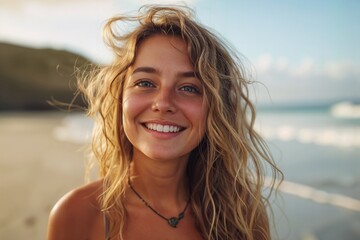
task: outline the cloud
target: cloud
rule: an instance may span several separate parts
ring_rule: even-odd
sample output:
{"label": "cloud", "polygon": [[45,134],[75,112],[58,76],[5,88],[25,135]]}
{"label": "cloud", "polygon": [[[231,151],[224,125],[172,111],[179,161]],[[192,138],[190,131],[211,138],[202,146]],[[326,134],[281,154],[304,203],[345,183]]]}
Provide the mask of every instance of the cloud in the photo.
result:
{"label": "cloud", "polygon": [[50,6],[54,6],[71,3],[81,3],[84,5],[90,2],[94,2],[97,0],[60,0],[62,1],[54,0],[0,0],[0,5],[4,8],[10,9],[16,11],[21,11],[25,5],[37,5]]}
{"label": "cloud", "polygon": [[276,60],[275,65],[275,69],[278,71],[285,71],[289,66],[289,60],[285,57],[280,57],[280,58]]}
{"label": "cloud", "polygon": [[310,75],[314,73],[315,71],[315,63],[313,59],[309,57],[302,59],[300,63],[296,64],[290,65],[288,58],[284,57],[275,58],[269,54],[263,54],[258,57],[256,66],[257,70],[261,73],[268,73],[270,72],[285,73],[291,76],[300,77]]}
{"label": "cloud", "polygon": [[259,74],[267,76],[272,75],[282,75],[282,76],[296,79],[297,78],[306,78],[310,79],[319,78],[326,78],[332,80],[342,80],[351,78],[360,80],[360,62],[357,62],[349,60],[330,60],[323,62],[316,61],[310,57],[303,58],[299,63],[290,62],[287,57],[283,57],[275,58],[270,54],[266,53],[259,56],[256,62],[256,69]]}
{"label": "cloud", "polygon": [[302,59],[301,63],[288,70],[292,76],[299,77],[303,77],[307,76],[316,75],[317,73],[315,68],[316,68],[315,64],[313,59],[309,57]]}
{"label": "cloud", "polygon": [[272,56],[269,54],[262,54],[264,55],[260,55],[258,58],[256,66],[258,71],[263,72],[269,71],[271,69],[272,65]]}
{"label": "cloud", "polygon": [[332,79],[339,80],[346,78],[352,77],[356,78],[360,78],[360,63],[352,62],[354,61],[344,60],[340,60],[342,61],[337,61],[327,62],[324,66],[323,71],[324,75]]}
{"label": "cloud", "polygon": [[182,5],[184,4],[191,5],[199,1],[197,0],[181,0],[183,1],[175,0],[157,0],[156,2],[153,0],[138,0],[134,1],[141,5],[148,4],[155,4],[153,3],[160,4],[177,4]]}
{"label": "cloud", "polygon": [[27,14],[35,16],[40,16],[47,19],[61,19],[66,21],[66,19],[70,18],[70,20],[80,20],[81,18],[102,19],[112,16],[108,14],[116,13],[116,4],[111,0],[101,0],[103,1],[90,0],[86,1],[82,0],[73,2],[69,1],[61,1],[57,3],[48,4],[40,3],[28,3],[23,5],[23,9]]}
{"label": "cloud", "polygon": [[320,101],[322,102],[343,99],[359,99],[360,79],[360,62],[348,60],[343,60],[337,59],[333,60],[317,61],[311,57],[307,57],[296,62],[292,59],[285,57],[275,57],[269,54],[263,54],[258,57],[255,66],[257,73],[256,80],[263,83],[255,86],[256,101],[260,103],[264,103],[268,104],[269,102],[282,104],[292,102],[294,103]]}
{"label": "cloud", "polygon": [[125,12],[129,10],[129,6],[123,4],[120,6],[118,2],[113,0],[105,0],[101,1],[91,0],[85,0],[69,1],[14,1],[17,8],[5,7],[0,8],[0,41],[10,42],[22,45],[37,47],[48,47],[71,50],[98,61],[105,61],[111,56],[103,43],[101,35],[103,25],[108,18],[120,12]]}

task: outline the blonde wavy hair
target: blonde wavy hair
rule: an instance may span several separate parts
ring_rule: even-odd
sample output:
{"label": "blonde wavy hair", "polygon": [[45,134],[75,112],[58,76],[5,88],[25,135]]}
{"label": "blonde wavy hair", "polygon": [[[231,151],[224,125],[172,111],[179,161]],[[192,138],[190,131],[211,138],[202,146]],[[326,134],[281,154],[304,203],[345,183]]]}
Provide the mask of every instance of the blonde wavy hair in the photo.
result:
{"label": "blonde wavy hair", "polygon": [[[194,20],[193,13],[189,8],[178,6],[152,6],[141,7],[138,16],[117,16],[109,20],[104,27],[104,35],[106,42],[115,53],[115,59],[111,64],[98,67],[80,81],[80,90],[84,93],[89,104],[88,114],[96,119],[92,145],[94,155],[99,164],[100,174],[104,181],[104,188],[100,200],[102,208],[109,219],[113,235],[118,234],[122,240],[127,216],[123,201],[128,184],[128,171],[132,156],[132,146],[125,135],[122,124],[122,100],[123,88],[129,67],[133,64],[137,49],[143,40],[156,34],[177,36],[188,44],[188,52],[196,73],[204,87],[204,98],[209,107],[205,135],[198,147],[192,151],[187,168],[190,185],[191,199],[191,207],[195,217],[197,226],[204,239],[244,239],[249,240],[270,239],[269,222],[266,211],[267,199],[262,194],[264,186],[264,162],[272,169],[272,180],[283,175],[276,166],[264,142],[254,129],[255,109],[249,98],[248,86],[252,82],[246,79],[246,71],[235,51],[209,30]],[[131,29],[122,33],[123,28]],[[272,188],[276,181],[271,181]]]}

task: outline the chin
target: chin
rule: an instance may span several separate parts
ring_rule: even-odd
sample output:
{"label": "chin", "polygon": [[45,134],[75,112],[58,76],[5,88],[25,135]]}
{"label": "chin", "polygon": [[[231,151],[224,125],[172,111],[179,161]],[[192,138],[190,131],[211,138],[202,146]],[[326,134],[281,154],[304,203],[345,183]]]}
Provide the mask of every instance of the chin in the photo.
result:
{"label": "chin", "polygon": [[190,154],[180,154],[172,152],[168,152],[168,153],[165,151],[160,151],[158,152],[149,152],[146,156],[151,159],[161,161],[166,161],[179,159],[187,159],[189,155]]}

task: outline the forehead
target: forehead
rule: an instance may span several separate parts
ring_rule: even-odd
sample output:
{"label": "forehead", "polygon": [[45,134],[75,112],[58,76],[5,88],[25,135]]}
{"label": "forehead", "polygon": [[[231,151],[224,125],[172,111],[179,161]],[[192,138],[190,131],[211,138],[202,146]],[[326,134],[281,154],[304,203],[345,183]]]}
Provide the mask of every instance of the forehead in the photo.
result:
{"label": "forehead", "polygon": [[136,51],[135,58],[133,66],[137,66],[141,65],[146,64],[156,65],[169,67],[173,67],[177,66],[183,68],[188,68],[193,69],[193,65],[190,60],[187,46],[186,42],[179,37],[175,36],[168,36],[159,34],[147,38],[140,43]]}

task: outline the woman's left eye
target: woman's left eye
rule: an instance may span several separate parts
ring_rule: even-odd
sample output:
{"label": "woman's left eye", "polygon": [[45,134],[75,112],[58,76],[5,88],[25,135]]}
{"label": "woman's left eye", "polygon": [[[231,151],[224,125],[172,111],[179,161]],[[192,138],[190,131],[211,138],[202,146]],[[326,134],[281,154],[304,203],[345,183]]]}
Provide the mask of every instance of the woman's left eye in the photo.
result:
{"label": "woman's left eye", "polygon": [[193,86],[184,86],[180,88],[180,90],[192,93],[198,93],[200,92],[199,89]]}
{"label": "woman's left eye", "polygon": [[147,80],[143,80],[136,82],[136,83],[135,85],[139,87],[146,88],[150,88],[154,87],[154,85],[151,81]]}

